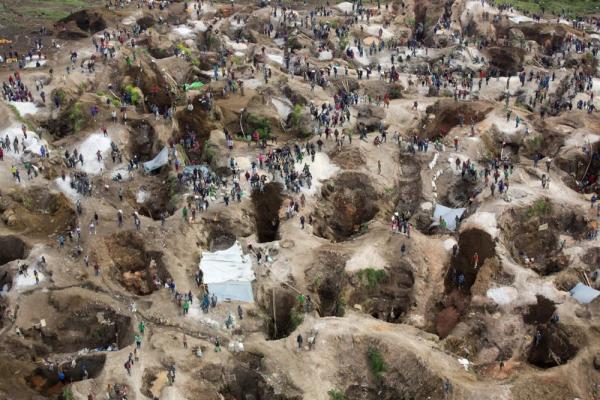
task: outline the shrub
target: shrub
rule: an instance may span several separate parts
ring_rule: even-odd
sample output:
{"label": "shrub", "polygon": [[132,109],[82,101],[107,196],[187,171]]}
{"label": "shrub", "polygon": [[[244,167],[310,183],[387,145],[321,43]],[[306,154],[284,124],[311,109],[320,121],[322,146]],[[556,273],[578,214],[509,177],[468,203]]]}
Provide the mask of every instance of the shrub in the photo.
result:
{"label": "shrub", "polygon": [[360,271],[359,275],[362,280],[366,280],[367,286],[371,289],[376,288],[381,282],[385,280],[386,276],[387,276],[385,270],[378,270],[371,268],[367,268]]}
{"label": "shrub", "polygon": [[84,125],[85,121],[81,103],[76,102],[71,109],[68,115],[68,119],[69,119],[72,125],[74,130],[77,131],[81,129]]}
{"label": "shrub", "polygon": [[388,366],[385,362],[379,350],[373,347],[369,347],[368,352],[367,350],[367,355],[369,362],[370,369],[375,378],[378,380],[382,377],[382,374],[388,370]]}
{"label": "shrub", "polygon": [[527,212],[528,216],[531,217],[540,217],[549,214],[551,210],[551,204],[545,199],[538,199],[530,206]]}
{"label": "shrub", "polygon": [[260,117],[254,114],[248,114],[246,121],[249,127],[250,133],[251,134],[256,130],[259,134],[260,139],[267,139],[271,137],[272,130],[270,123],[268,119],[264,117]]}
{"label": "shrub", "polygon": [[335,389],[332,389],[327,392],[330,400],[346,400],[346,398],[343,392],[340,391]]}

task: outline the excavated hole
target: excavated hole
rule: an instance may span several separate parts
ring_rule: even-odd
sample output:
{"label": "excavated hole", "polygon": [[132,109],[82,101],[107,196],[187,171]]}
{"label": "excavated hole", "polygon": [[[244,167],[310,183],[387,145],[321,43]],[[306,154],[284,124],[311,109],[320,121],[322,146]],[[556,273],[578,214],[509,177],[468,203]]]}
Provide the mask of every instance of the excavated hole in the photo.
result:
{"label": "excavated hole", "polygon": [[141,215],[151,218],[154,220],[160,220],[163,213],[165,213],[169,216],[174,214],[177,209],[177,205],[176,196],[172,195],[172,189],[169,184],[165,184],[164,181],[168,179],[168,171],[163,171],[151,181],[149,181],[144,185],[143,190],[151,195],[142,203],[138,203],[136,198],[131,198],[130,201],[133,207],[138,208]]}
{"label": "excavated hole", "polygon": [[105,242],[115,267],[116,278],[122,286],[132,293],[142,296],[150,294],[159,289],[165,281],[171,277],[162,259],[163,255],[162,252],[147,250],[144,244],[144,240],[138,233],[130,231],[124,231],[105,238]]}
{"label": "excavated hole", "polygon": [[539,343],[535,344],[535,337],[531,344],[527,358],[528,362],[538,367],[546,369],[561,365],[566,363],[576,355],[580,347],[576,342],[576,338],[570,328],[560,324],[547,324],[543,325],[538,325],[537,330],[542,334]]}
{"label": "excavated hole", "polygon": [[569,260],[561,251],[560,242],[560,235],[570,235],[576,240],[580,240],[586,237],[591,228],[584,215],[562,206],[552,203],[546,199],[539,199],[530,206],[518,209],[511,209],[500,219],[500,225],[504,231],[507,247],[514,258],[543,276],[553,274],[562,270],[568,266]]}
{"label": "excavated hole", "polygon": [[263,376],[257,371],[241,366],[236,366],[231,373],[225,375],[225,381],[219,392],[225,400],[299,400],[303,397],[299,395],[285,395],[277,392],[271,384],[267,382]]}
{"label": "excavated hole", "polygon": [[318,236],[338,242],[344,241],[364,231],[367,223],[373,219],[379,211],[377,201],[380,197],[371,184],[371,178],[364,174],[356,172],[343,172],[323,185],[321,192],[321,197],[315,210],[313,227],[314,233]]}
{"label": "excavated hole", "polygon": [[[287,337],[293,332],[296,327],[297,319],[302,311],[296,297],[295,293],[289,290],[277,289],[278,290],[268,292],[263,299],[262,305],[267,314],[266,325],[267,336],[271,340],[275,340]],[[273,296],[275,296],[275,302],[273,302]],[[275,306],[275,312],[272,310]]]}
{"label": "excavated hole", "polygon": [[389,322],[402,322],[403,317],[413,303],[413,296],[414,276],[410,264],[406,261],[402,260],[382,272],[377,272],[373,270],[364,270],[359,272],[350,279],[350,283],[354,289],[349,297],[348,303],[352,305],[360,304],[364,312],[369,314],[376,318]]}
{"label": "excavated hole", "polygon": [[[87,370],[88,374],[88,379],[93,379],[100,375],[104,367],[106,359],[106,354],[96,354],[94,355],[88,355],[77,358],[75,367],[71,367],[71,362],[63,363],[60,367],[65,374],[67,384],[80,381],[84,379],[83,369]],[[31,387],[43,396],[55,398],[55,397],[62,398],[61,394],[65,386],[59,381],[57,369],[51,370],[47,367],[39,367],[34,370],[32,375],[27,378],[28,384]]]}
{"label": "excavated hole", "polygon": [[48,304],[53,307],[44,314],[39,314],[39,319],[45,319],[47,326],[42,328],[33,327],[24,332],[25,335],[39,340],[45,347],[40,347],[38,351],[46,353],[51,352],[65,353],[76,352],[86,348],[91,350],[96,349],[103,350],[115,346],[122,348],[129,345],[133,342],[133,329],[130,317],[118,313],[107,305],[100,303],[90,303],[79,296],[59,297],[61,298],[49,297]]}
{"label": "excavated hole", "polygon": [[258,242],[263,243],[275,241],[279,239],[279,211],[283,203],[282,184],[271,182],[264,186],[262,193],[259,189],[252,190],[252,201],[255,213],[255,220]]}
{"label": "excavated hole", "polygon": [[17,260],[22,260],[28,257],[29,250],[29,246],[20,238],[11,234],[6,236],[0,236],[0,265],[3,265],[12,261]]}
{"label": "excavated hole", "polygon": [[158,149],[155,145],[156,135],[155,131],[152,125],[143,120],[142,120],[132,122],[132,128],[129,134],[129,150],[131,156],[137,155],[140,161],[148,161],[155,157]]}
{"label": "excavated hole", "polygon": [[[492,109],[488,104],[476,102],[457,102],[447,99],[443,99],[426,108],[427,114],[424,121],[425,127],[425,136],[432,140],[446,135],[454,128],[460,125],[460,116],[463,115],[464,126],[468,126],[472,121],[476,123],[481,122]],[[429,117],[433,115],[433,119]]]}
{"label": "excavated hole", "polygon": [[536,295],[537,300],[536,304],[528,306],[528,310],[523,316],[524,322],[531,325],[542,324],[549,322],[556,309],[555,303],[545,297],[541,295]]}

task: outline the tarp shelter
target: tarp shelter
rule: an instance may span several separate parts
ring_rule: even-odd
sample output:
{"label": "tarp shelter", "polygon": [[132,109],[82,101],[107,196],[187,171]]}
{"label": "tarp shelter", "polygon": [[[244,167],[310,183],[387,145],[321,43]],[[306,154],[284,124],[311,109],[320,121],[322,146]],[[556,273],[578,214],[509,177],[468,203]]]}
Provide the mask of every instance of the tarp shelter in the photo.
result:
{"label": "tarp shelter", "polygon": [[596,297],[600,296],[600,291],[599,291],[581,283],[578,283],[575,287],[570,290],[571,296],[580,303],[587,304],[593,301]]}
{"label": "tarp shelter", "polygon": [[451,231],[455,231],[457,227],[456,224],[456,216],[459,220],[467,209],[463,208],[457,208],[455,209],[443,206],[444,205],[437,204],[434,211],[434,220],[431,226],[439,226],[439,221],[441,216],[445,220],[447,229]]}
{"label": "tarp shelter", "polygon": [[197,81],[190,84],[184,84],[184,88],[186,91],[189,90],[196,90],[202,88],[204,85],[205,84],[199,81]]}
{"label": "tarp shelter", "polygon": [[168,162],[169,151],[168,147],[164,147],[155,157],[155,158],[147,162],[143,163],[143,167],[146,172],[151,172],[167,164]]}
{"label": "tarp shelter", "polygon": [[233,246],[228,249],[214,252],[203,252],[199,267],[203,272],[203,280],[208,286],[209,292],[214,294],[220,299],[227,299],[252,303],[254,301],[251,284],[255,277],[250,256],[244,255],[238,241]]}

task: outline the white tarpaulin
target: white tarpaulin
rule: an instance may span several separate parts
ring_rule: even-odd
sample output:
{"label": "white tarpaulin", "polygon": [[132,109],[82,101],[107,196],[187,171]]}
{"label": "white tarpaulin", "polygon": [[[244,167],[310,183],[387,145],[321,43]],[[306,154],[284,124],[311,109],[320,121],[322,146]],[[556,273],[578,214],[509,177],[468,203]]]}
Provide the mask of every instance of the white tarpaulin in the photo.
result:
{"label": "white tarpaulin", "polygon": [[571,296],[580,303],[587,304],[593,301],[596,297],[600,296],[600,291],[597,290],[581,283],[578,283],[575,287],[570,290]]}
{"label": "white tarpaulin", "polygon": [[144,170],[147,172],[151,172],[167,164],[168,160],[169,152],[168,147],[164,147],[157,155],[155,158],[147,162],[143,163]]}
{"label": "white tarpaulin", "polygon": [[455,209],[443,206],[444,205],[437,204],[434,211],[434,221],[431,226],[439,226],[440,218],[441,217],[445,220],[447,229],[451,231],[455,231],[457,227],[456,224],[456,216],[460,219],[466,210],[465,208],[457,208]]}
{"label": "white tarpaulin", "polygon": [[233,246],[226,250],[211,252],[203,252],[200,262],[200,268],[203,272],[203,280],[208,286],[210,293],[214,293],[219,299],[228,299],[240,301],[253,302],[253,297],[251,283],[255,278],[252,268],[252,264],[250,256],[243,254],[240,244],[237,241]]}

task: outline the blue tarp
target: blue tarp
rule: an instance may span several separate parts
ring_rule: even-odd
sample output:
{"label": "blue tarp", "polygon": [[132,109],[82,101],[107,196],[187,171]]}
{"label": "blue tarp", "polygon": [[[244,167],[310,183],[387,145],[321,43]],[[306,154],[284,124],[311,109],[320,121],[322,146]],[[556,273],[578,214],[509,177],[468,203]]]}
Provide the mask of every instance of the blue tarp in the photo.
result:
{"label": "blue tarp", "polygon": [[254,302],[253,296],[252,287],[250,282],[230,281],[215,283],[209,283],[207,284],[209,292],[216,295],[219,300],[229,299],[235,301],[240,301],[252,303]]}
{"label": "blue tarp", "polygon": [[168,147],[164,147],[155,157],[155,158],[147,162],[143,163],[143,167],[146,172],[151,172],[167,164],[168,162],[169,151]]}
{"label": "blue tarp", "polygon": [[574,288],[570,290],[571,296],[580,303],[587,304],[593,301],[596,297],[600,296],[600,291],[599,291],[581,283],[578,283]]}
{"label": "blue tarp", "polygon": [[465,208],[457,208],[455,209],[443,206],[444,205],[437,204],[435,209],[433,218],[434,220],[431,226],[439,226],[440,215],[445,221],[447,229],[451,231],[455,231],[457,227],[456,224],[456,216],[460,219],[466,210]]}

